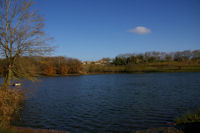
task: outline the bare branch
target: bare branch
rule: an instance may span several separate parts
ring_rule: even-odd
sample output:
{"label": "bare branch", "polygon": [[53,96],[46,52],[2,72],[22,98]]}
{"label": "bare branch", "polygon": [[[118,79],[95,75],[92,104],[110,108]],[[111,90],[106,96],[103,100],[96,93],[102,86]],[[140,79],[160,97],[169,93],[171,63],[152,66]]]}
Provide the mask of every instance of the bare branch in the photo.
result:
{"label": "bare branch", "polygon": [[0,56],[5,58],[7,60],[9,68],[13,69],[10,71],[14,71],[17,60],[20,56],[35,55],[42,55],[48,53],[52,51],[52,47],[49,46],[49,43],[52,39],[46,36],[44,30],[43,32],[44,23],[44,19],[41,17],[36,9],[33,9],[33,2],[30,0],[0,0]]}

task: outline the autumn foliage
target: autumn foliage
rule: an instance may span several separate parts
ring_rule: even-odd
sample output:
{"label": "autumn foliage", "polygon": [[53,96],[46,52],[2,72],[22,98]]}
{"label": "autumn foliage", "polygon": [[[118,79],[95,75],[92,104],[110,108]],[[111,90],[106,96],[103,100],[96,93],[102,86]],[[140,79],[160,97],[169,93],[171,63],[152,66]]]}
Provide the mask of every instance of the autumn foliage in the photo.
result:
{"label": "autumn foliage", "polygon": [[[39,56],[35,57],[22,57],[17,61],[19,62],[16,71],[22,71],[23,69],[24,74],[28,74],[34,77],[43,75],[46,76],[64,75],[71,74],[78,74],[82,72],[82,62],[77,59],[64,57],[58,56],[60,57],[44,57]],[[3,76],[4,73],[5,61],[4,59],[0,59],[0,74]]]}

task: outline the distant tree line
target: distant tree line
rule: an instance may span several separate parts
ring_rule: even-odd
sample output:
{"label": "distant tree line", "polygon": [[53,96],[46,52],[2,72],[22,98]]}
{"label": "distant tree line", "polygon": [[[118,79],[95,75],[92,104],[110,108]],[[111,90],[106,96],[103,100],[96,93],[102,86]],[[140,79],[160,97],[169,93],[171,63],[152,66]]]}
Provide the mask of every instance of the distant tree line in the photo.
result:
{"label": "distant tree line", "polygon": [[[17,73],[17,71],[20,71],[21,74],[27,75],[31,75],[34,77],[43,75],[44,76],[49,76],[62,75],[73,74],[77,74],[82,72],[82,62],[77,59],[64,57],[60,56],[56,57],[46,57],[36,56],[34,57],[20,57],[17,61],[16,68],[17,69],[13,70],[13,74]],[[3,73],[6,73],[5,68],[7,67],[5,59],[0,59],[0,74],[1,76],[5,74]],[[27,67],[22,67],[25,66]]]}
{"label": "distant tree line", "polygon": [[[130,73],[133,72],[145,72],[168,71],[200,71],[200,50],[193,50],[195,51],[186,50],[184,51],[174,52],[169,53],[161,52],[146,52],[142,54],[122,54],[117,56],[113,59],[107,58],[103,58],[95,64],[83,64],[80,60],[73,58],[69,58],[61,56],[52,57],[34,56],[27,56],[19,57],[16,61],[15,67],[12,71],[13,76],[18,78],[23,77],[32,77],[34,78],[38,76],[53,76],[73,74],[94,73],[107,73],[111,72],[115,73],[126,72]],[[1,57],[0,62],[0,75],[3,76],[7,73],[7,63],[5,59]]]}
{"label": "distant tree line", "polygon": [[112,62],[115,65],[120,65],[137,64],[144,64],[160,62],[172,62],[172,61],[176,62],[193,63],[200,64],[200,50],[195,50],[193,51],[187,50],[183,51],[181,51],[168,53],[164,52],[154,52],[156,51],[150,52],[146,52],[142,54],[122,54],[115,57]]}

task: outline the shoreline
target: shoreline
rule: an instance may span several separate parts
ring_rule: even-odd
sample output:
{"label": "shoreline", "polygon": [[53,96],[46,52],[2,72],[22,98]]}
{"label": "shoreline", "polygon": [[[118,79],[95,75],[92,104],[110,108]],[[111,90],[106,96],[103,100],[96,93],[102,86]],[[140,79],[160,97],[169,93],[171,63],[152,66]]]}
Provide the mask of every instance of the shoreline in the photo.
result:
{"label": "shoreline", "polygon": [[[200,124],[199,122],[196,122],[192,123],[177,125],[169,125],[165,127],[159,127],[143,129],[134,131],[129,132],[131,133],[189,133],[193,131],[193,128],[194,130],[199,132],[200,130]],[[15,127],[11,127],[11,129],[8,129],[14,132],[12,133],[71,133],[68,131],[52,129],[33,128],[29,127],[21,127],[13,126]]]}
{"label": "shoreline", "polygon": [[46,75],[37,76],[37,78],[52,77],[58,77],[73,76],[80,76],[93,75],[97,75],[112,74],[140,74],[155,73],[182,73],[187,72],[185,73],[194,72],[200,72],[200,70],[196,71],[142,71],[138,72],[140,71],[134,72],[96,72],[88,73],[74,74],[57,75],[50,75],[46,76]]}

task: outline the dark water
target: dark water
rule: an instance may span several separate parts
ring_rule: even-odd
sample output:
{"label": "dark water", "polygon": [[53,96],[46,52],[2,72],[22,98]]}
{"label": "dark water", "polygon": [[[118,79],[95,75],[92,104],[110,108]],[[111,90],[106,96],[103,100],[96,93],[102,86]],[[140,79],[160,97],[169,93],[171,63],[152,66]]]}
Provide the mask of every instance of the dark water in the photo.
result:
{"label": "dark water", "polygon": [[38,85],[26,83],[30,88],[37,88],[33,96],[28,99],[25,104],[25,107],[22,113],[22,120],[16,125],[39,128],[45,128],[65,130],[75,133],[113,132],[116,133],[120,132],[125,133],[134,131],[138,129],[144,129],[153,127],[168,126],[168,122],[172,122],[177,115],[179,115],[189,109],[194,109],[200,105],[200,73],[156,73],[152,74],[118,74],[98,75],[76,76],[42,78],[43,82]]}

